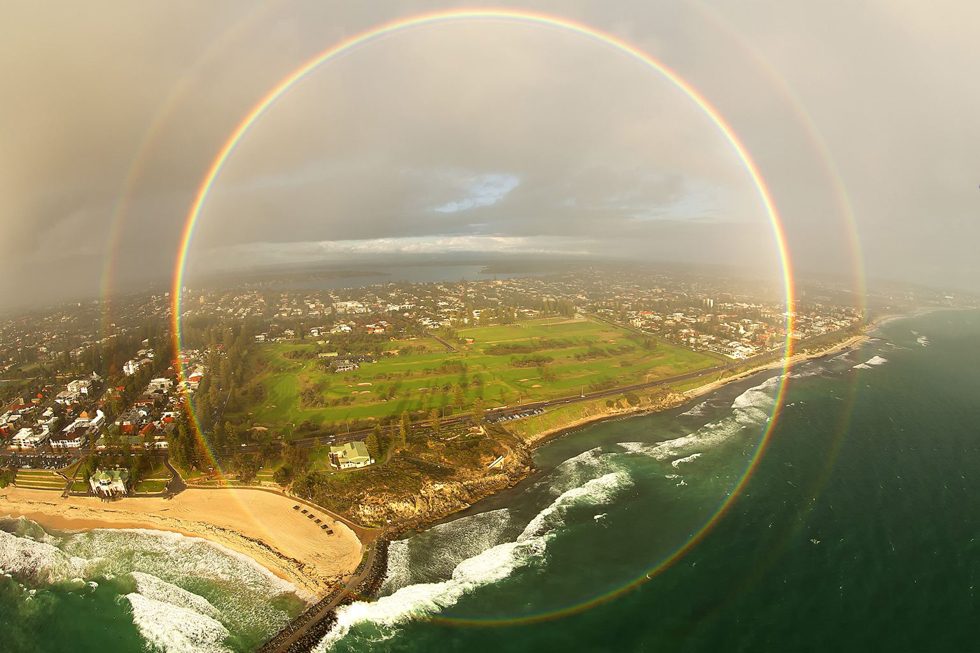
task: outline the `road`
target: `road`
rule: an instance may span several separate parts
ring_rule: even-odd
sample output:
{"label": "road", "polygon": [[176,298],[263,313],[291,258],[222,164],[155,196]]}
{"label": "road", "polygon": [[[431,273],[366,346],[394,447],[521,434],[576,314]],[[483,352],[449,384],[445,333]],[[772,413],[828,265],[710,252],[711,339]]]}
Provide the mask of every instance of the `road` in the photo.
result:
{"label": "road", "polygon": [[[780,350],[737,361],[730,362],[696,371],[657,380],[615,387],[562,398],[525,403],[514,406],[491,409],[486,412],[487,416],[499,417],[531,410],[552,408],[578,402],[588,401],[621,395],[628,392],[655,388],[692,380],[738,368],[747,368],[779,360],[784,353]],[[315,436],[291,441],[297,446],[307,448],[316,446],[318,441],[324,444],[334,444],[363,439],[372,432],[374,428],[357,430],[330,436]],[[472,418],[471,413],[459,413],[441,420],[441,425],[450,425],[469,422]],[[426,428],[431,424],[429,420],[412,422],[412,429]],[[251,453],[259,450],[259,445],[248,445],[240,448],[240,452]],[[84,448],[76,452],[80,454],[96,453],[93,449]],[[805,348],[808,340],[797,342],[796,349]],[[152,455],[166,456],[164,452],[146,452]]]}

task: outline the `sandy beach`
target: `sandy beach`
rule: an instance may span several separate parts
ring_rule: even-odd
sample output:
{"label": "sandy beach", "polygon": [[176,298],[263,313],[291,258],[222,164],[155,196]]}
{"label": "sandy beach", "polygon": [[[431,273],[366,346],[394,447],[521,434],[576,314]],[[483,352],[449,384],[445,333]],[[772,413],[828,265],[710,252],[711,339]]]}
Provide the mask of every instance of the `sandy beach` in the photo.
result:
{"label": "sandy beach", "polygon": [[91,497],[63,497],[50,491],[9,487],[0,491],[0,516],[26,517],[50,528],[69,530],[87,530],[97,528],[142,528],[168,531],[203,538],[249,557],[282,578],[289,581],[309,595],[318,596],[329,590],[329,583],[353,572],[361,560],[362,544],[351,528],[320,510],[301,505],[327,524],[334,534],[329,535],[313,520],[293,509],[299,502],[275,493],[244,489],[188,489],[171,499],[155,498],[129,498],[107,503]]}

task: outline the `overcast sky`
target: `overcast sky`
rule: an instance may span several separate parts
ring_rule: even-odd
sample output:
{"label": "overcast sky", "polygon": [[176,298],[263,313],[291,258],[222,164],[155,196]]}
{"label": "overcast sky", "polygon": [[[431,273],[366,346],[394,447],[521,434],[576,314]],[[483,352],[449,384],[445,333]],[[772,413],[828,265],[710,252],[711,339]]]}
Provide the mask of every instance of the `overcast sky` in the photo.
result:
{"label": "overcast sky", "polygon": [[[511,20],[428,25],[362,46],[311,74],[273,106],[236,149],[204,210],[189,263],[192,274],[245,265],[374,258],[403,253],[542,253],[772,266],[776,259],[773,235],[750,178],[714,124],[675,86],[623,54],[578,35]],[[581,21],[632,43],[682,75],[720,110],[755,157],[783,216],[794,262],[800,271],[852,274],[851,233],[828,162],[835,167],[851,201],[868,276],[980,289],[980,165],[979,2],[917,2],[584,2],[508,3]],[[106,269],[119,289],[169,276],[189,206],[211,160],[244,115],[272,86],[316,53],[374,24],[455,5],[430,2],[74,2],[0,2],[0,234],[0,306],[98,295]]]}

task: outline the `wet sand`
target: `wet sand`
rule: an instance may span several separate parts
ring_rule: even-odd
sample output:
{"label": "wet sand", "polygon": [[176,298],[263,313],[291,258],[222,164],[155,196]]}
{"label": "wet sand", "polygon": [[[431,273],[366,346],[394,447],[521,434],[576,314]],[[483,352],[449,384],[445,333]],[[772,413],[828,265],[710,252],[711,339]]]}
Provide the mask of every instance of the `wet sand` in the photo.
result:
{"label": "wet sand", "polygon": [[361,560],[362,545],[356,534],[346,525],[322,511],[299,504],[312,512],[334,532],[330,535],[311,519],[292,507],[300,503],[274,493],[230,489],[222,490],[188,489],[171,499],[155,498],[129,498],[106,503],[91,497],[63,497],[47,491],[9,487],[0,491],[0,516],[25,517],[48,527],[63,530],[88,530],[96,528],[138,528],[168,531],[206,539],[251,558],[280,577],[294,584],[308,595],[319,596],[329,591],[332,582],[353,573]]}

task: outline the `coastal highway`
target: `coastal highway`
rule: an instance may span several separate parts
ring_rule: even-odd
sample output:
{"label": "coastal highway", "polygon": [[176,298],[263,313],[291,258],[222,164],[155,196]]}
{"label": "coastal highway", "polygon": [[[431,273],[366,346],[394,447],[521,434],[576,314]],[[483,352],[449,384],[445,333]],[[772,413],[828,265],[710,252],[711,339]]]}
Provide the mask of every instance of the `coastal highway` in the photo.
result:
{"label": "coastal highway", "polygon": [[[538,409],[545,409],[558,407],[568,404],[611,397],[638,390],[644,390],[697,379],[724,371],[742,368],[748,369],[754,366],[775,362],[783,357],[783,352],[780,350],[683,374],[651,381],[609,388],[561,398],[519,404],[519,405],[489,409],[485,412],[487,417],[501,417]],[[293,444],[302,447],[314,447],[319,440],[322,444],[334,444],[363,439],[374,429],[360,429],[341,434],[326,436],[315,436],[294,440]],[[468,422],[472,419],[472,413],[459,413],[441,420],[441,425],[451,425]],[[411,423],[413,429],[426,428],[431,424],[430,419]],[[245,445],[238,451],[249,453],[259,451],[259,445]],[[75,455],[97,453],[94,449],[85,448],[74,451]],[[810,339],[796,343],[796,350],[804,348]],[[151,454],[165,455],[165,452],[147,452]]]}
{"label": "coastal highway", "polygon": [[[748,369],[757,366],[778,361],[783,358],[784,351],[778,350],[692,372],[651,381],[621,386],[555,399],[524,403],[518,405],[491,409],[486,412],[486,417],[497,417],[515,414],[540,408],[545,409],[557,407],[573,403],[611,397],[638,390],[644,390],[697,379],[729,370]],[[374,429],[362,429],[332,436],[311,437],[292,441],[298,446],[307,447],[314,446],[317,440],[332,444],[361,439],[367,436]],[[443,425],[449,425],[467,422],[472,419],[471,413],[458,413],[439,422]],[[423,428],[429,426],[430,420],[412,422],[412,429]],[[800,350],[816,338],[798,341],[793,349]],[[258,446],[242,447],[247,452],[258,450]]]}
{"label": "coastal highway", "polygon": [[[611,397],[638,390],[643,390],[696,379],[734,368],[774,361],[781,357],[780,353],[761,355],[756,357],[657,380],[615,387],[562,398],[524,403],[517,405],[486,410],[486,417],[497,417],[520,413],[537,409],[548,409],[573,403]],[[337,435],[306,438],[292,441],[295,445],[305,447],[314,446],[317,440],[326,443],[337,443],[362,439],[374,429],[362,429]],[[459,413],[439,421],[443,425],[451,425],[467,422],[472,419],[472,413]],[[423,428],[429,426],[430,420],[412,422],[412,429]],[[258,450],[257,446],[242,447],[242,451],[248,452]]]}

